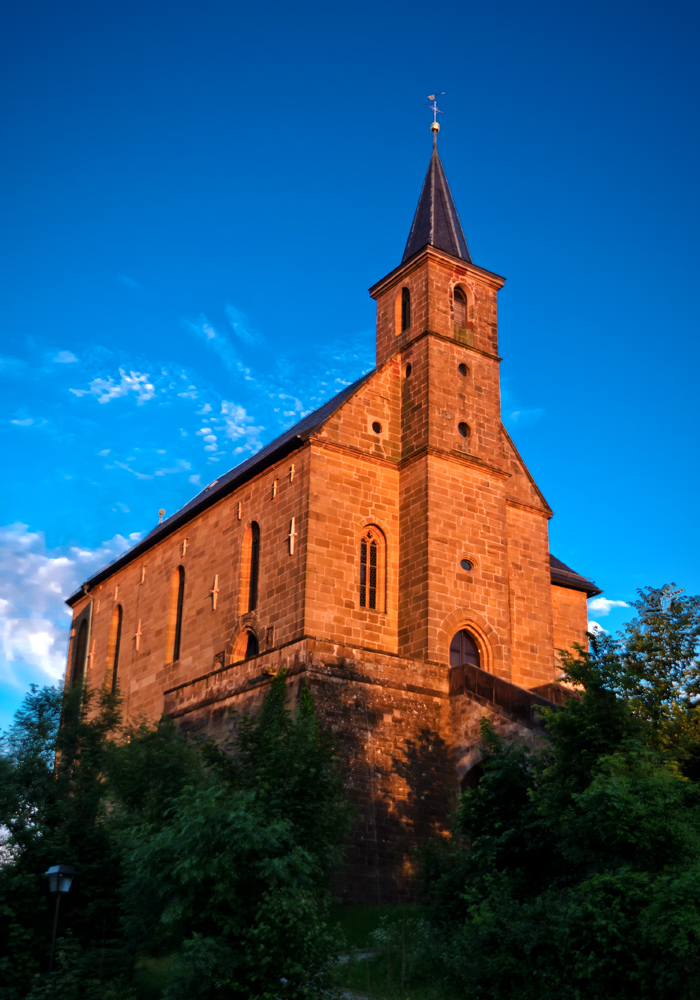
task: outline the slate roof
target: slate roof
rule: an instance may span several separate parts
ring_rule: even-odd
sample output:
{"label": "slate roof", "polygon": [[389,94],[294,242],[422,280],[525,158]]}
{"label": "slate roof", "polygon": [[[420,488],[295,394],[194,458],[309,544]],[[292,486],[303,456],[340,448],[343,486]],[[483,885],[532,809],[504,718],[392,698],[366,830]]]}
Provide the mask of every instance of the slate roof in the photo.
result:
{"label": "slate roof", "polygon": [[603,592],[599,589],[593,581],[580,575],[554,556],[550,554],[550,561],[551,583],[567,588],[586,592],[589,598]]}
{"label": "slate roof", "polygon": [[433,246],[467,262],[472,263],[471,257],[447,180],[435,144],[402,260],[404,262],[428,245]]}
{"label": "slate roof", "polygon": [[[374,374],[373,370],[345,388],[315,411],[311,413],[248,459],[217,479],[175,513],[158,525],[134,546],[101,569],[87,581],[90,589],[200,513],[282,458],[301,447],[316,430],[330,418],[337,409],[361,387]],[[85,592],[82,587],[65,602],[71,607]]]}

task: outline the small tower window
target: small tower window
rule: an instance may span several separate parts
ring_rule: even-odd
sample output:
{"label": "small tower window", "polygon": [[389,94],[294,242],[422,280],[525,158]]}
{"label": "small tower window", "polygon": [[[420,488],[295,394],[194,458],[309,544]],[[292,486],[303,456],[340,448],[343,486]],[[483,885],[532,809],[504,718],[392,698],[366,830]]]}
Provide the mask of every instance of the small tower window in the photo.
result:
{"label": "small tower window", "polygon": [[454,635],[450,645],[450,666],[454,666],[471,665],[477,667],[481,667],[479,648],[474,638],[470,632],[465,629],[462,629]]}
{"label": "small tower window", "polygon": [[110,628],[108,650],[108,670],[107,683],[112,692],[117,691],[117,684],[118,668],[121,640],[122,624],[123,612],[120,604],[113,611]]}
{"label": "small tower window", "polygon": [[459,286],[454,289],[454,322],[457,327],[463,328],[467,328],[467,301],[465,293]]}
{"label": "small tower window", "polygon": [[404,287],[401,294],[401,328],[402,332],[410,328],[411,322],[411,307],[410,292],[408,288]]}
{"label": "small tower window", "polygon": [[185,571],[183,566],[179,566],[174,572],[171,578],[170,597],[166,643],[166,664],[175,663],[180,657],[182,632],[182,626],[184,595]]}

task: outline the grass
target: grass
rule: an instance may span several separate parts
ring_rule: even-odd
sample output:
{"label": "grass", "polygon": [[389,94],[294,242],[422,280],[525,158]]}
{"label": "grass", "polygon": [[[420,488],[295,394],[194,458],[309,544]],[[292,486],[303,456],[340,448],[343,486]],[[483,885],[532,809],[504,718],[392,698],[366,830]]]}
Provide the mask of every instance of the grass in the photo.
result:
{"label": "grass", "polygon": [[173,955],[161,958],[142,958],[138,961],[135,971],[135,982],[140,996],[147,1000],[156,1000],[161,997],[164,990],[168,983],[170,970],[173,960]]}
{"label": "grass", "polygon": [[348,905],[339,905],[331,908],[330,925],[340,925],[349,949],[365,949],[373,946],[369,935],[378,929],[383,918],[392,923],[401,920],[404,909],[408,912],[415,913],[418,907],[411,905],[404,907],[397,905],[372,906]]}
{"label": "grass", "polygon": [[335,985],[343,993],[380,1000],[445,1000],[439,987],[428,982],[421,973],[421,955],[426,940],[421,908],[415,905],[398,906],[340,906],[333,909],[332,922],[341,925],[348,947],[346,959],[335,968]]}

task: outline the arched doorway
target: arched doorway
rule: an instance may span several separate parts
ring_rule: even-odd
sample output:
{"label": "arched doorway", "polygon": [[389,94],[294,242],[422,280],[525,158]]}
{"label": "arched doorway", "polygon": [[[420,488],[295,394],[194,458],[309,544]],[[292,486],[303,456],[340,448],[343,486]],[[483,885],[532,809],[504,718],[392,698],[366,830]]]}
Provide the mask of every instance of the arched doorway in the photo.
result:
{"label": "arched doorway", "polygon": [[460,629],[453,637],[450,644],[450,667],[456,667],[466,665],[481,667],[481,658],[479,649],[475,637],[466,629]]}

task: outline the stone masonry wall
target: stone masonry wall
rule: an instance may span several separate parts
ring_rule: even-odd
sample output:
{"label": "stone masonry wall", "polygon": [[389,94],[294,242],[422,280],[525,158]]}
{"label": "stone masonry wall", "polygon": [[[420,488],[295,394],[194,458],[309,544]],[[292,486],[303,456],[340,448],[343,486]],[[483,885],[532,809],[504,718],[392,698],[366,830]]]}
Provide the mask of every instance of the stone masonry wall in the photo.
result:
{"label": "stone masonry wall", "polygon": [[588,645],[586,634],[588,622],[587,595],[583,592],[555,585],[552,585],[553,631],[553,642],[555,653],[555,665],[558,664],[557,650],[568,649],[572,651],[574,642],[582,644],[586,649]]}
{"label": "stone masonry wall", "polygon": [[[292,641],[303,633],[308,483],[311,456],[308,448],[275,465],[154,546],[147,554],[122,568],[73,608],[75,617],[90,599],[94,603],[87,676],[90,686],[101,686],[107,679],[107,653],[112,612],[117,603],[124,608],[118,674],[126,714],[158,718],[163,711],[163,691],[196,675],[229,657],[240,629],[247,626],[257,633],[261,649]],[[257,610],[240,618],[239,613],[239,588],[241,573],[241,548],[244,532],[253,519],[260,525],[260,568]],[[171,577],[179,565],[184,566],[185,576],[181,654],[177,663],[164,662]],[[294,517],[296,534],[293,554],[289,553],[290,518]],[[212,590],[218,584],[217,606],[214,610]]]}

